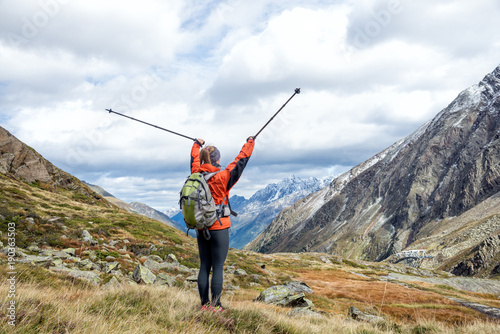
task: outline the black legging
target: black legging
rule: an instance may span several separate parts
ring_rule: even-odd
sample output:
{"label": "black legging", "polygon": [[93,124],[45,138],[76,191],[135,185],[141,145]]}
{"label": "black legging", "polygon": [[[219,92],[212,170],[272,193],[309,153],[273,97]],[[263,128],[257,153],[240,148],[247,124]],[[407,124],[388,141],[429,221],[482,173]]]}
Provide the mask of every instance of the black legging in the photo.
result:
{"label": "black legging", "polygon": [[211,284],[211,305],[216,306],[221,306],[220,299],[223,288],[223,271],[224,263],[228,253],[229,245],[229,229],[225,229],[223,230],[216,230],[208,231],[210,234],[210,239],[206,240],[204,233],[197,233],[197,237],[200,260],[200,269],[198,277],[198,288],[202,305],[208,304],[210,302],[209,295],[209,279],[210,271],[213,270]]}

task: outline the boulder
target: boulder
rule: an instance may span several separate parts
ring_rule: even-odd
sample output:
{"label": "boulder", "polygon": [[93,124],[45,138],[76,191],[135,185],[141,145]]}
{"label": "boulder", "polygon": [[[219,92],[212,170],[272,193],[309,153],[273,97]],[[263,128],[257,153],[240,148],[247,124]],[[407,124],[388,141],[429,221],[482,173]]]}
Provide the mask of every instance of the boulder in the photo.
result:
{"label": "boulder", "polygon": [[120,282],[118,280],[114,275],[109,282],[103,285],[104,290],[105,289],[120,288],[121,286]]}
{"label": "boulder", "polygon": [[308,307],[298,307],[296,308],[295,308],[291,311],[287,313],[287,316],[295,318],[298,317],[304,317],[304,316],[308,317],[321,318],[322,316],[320,313],[313,311]]}
{"label": "boulder", "polygon": [[143,265],[147,268],[151,270],[155,270],[159,271],[159,270],[171,267],[172,265],[168,263],[163,262],[161,263],[154,260],[148,257],[146,261],[145,261]]}
{"label": "boulder", "polygon": [[148,284],[152,284],[156,281],[156,277],[149,269],[144,266],[140,264],[138,264],[134,269],[132,277],[135,282],[139,283]]}
{"label": "boulder", "polygon": [[81,269],[86,270],[91,270],[96,265],[89,259],[85,259],[79,262],[78,261],[78,265]]}
{"label": "boulder", "polygon": [[88,242],[91,245],[96,245],[98,243],[87,230],[84,230],[82,233],[82,238],[84,242]]}
{"label": "boulder", "polygon": [[92,261],[93,261],[97,260],[98,256],[97,258],[97,253],[93,250],[92,249],[88,255],[89,259]]}
{"label": "boulder", "polygon": [[236,275],[246,276],[247,274],[245,270],[241,269],[236,269],[233,274]]}
{"label": "boulder", "polygon": [[53,259],[49,256],[37,256],[29,255],[23,258],[16,259],[16,262],[23,263],[29,263],[33,265],[42,265],[50,262]]}
{"label": "boulder", "polygon": [[185,281],[187,282],[194,283],[198,281],[198,275],[192,275],[188,277],[187,277]]}
{"label": "boulder", "polygon": [[112,262],[106,262],[101,265],[101,271],[105,272],[106,273],[111,273],[111,272],[119,269],[120,267],[120,263],[116,261]]}
{"label": "boulder", "polygon": [[175,283],[175,277],[169,275],[165,273],[159,273],[156,277],[155,285],[165,285],[169,287],[173,287]]}
{"label": "boulder", "polygon": [[74,257],[76,257],[76,250],[73,248],[65,248],[67,249],[63,249],[62,252],[66,253],[71,256]]}
{"label": "boulder", "polygon": [[167,262],[172,263],[178,263],[178,261],[175,255],[173,254],[168,254],[166,260]]}
{"label": "boulder", "polygon": [[160,256],[156,255],[151,255],[147,257],[147,258],[157,262],[163,262],[163,260]]}
{"label": "boulder", "polygon": [[99,285],[103,282],[98,274],[90,271],[82,271],[74,268],[58,267],[50,267],[49,269],[54,272],[58,273],[65,274],[72,277],[85,280],[95,285]]}
{"label": "boulder", "polygon": [[313,290],[306,284],[302,282],[291,281],[284,284],[271,287],[261,292],[260,295],[253,301],[261,301],[268,304],[277,305],[288,307],[303,307],[310,308],[314,306],[313,303],[305,298],[305,293],[313,293]]}
{"label": "boulder", "polygon": [[357,321],[373,323],[378,323],[385,322],[385,318],[377,316],[362,312],[357,308],[353,306],[351,306],[349,310],[349,317]]}
{"label": "boulder", "polygon": [[36,244],[34,244],[30,245],[27,249],[29,251],[39,253],[42,251]]}

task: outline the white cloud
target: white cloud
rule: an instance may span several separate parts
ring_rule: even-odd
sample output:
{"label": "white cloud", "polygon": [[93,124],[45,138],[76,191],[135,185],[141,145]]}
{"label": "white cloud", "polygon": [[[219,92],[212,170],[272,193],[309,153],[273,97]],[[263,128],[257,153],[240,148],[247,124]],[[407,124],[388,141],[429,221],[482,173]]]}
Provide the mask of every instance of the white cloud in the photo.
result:
{"label": "white cloud", "polygon": [[233,193],[249,195],[263,186],[292,174],[303,177],[321,176],[332,171],[341,171],[368,158],[417,128],[435,115],[464,89],[478,81],[497,66],[500,48],[498,15],[500,4],[492,1],[418,1],[396,0],[319,1],[291,0],[164,1],[156,0],[137,1],[3,0],[0,4],[0,124],[62,168],[89,182],[101,185],[121,199],[157,205],[159,209],[169,208],[188,172],[190,140],[105,112],[108,108],[192,137],[200,137],[221,148],[223,164],[228,164],[238,153],[246,138],[256,133],[299,86],[302,90],[259,136],[253,157]]}

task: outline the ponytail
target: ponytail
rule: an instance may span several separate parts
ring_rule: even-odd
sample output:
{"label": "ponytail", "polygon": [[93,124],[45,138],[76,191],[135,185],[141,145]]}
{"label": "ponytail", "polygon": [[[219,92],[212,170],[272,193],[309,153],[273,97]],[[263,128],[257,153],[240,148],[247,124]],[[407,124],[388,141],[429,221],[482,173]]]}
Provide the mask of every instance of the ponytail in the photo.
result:
{"label": "ponytail", "polygon": [[209,146],[205,148],[203,148],[200,152],[200,156],[201,164],[212,164],[210,157],[210,155],[213,151],[214,153],[215,147],[213,146]]}

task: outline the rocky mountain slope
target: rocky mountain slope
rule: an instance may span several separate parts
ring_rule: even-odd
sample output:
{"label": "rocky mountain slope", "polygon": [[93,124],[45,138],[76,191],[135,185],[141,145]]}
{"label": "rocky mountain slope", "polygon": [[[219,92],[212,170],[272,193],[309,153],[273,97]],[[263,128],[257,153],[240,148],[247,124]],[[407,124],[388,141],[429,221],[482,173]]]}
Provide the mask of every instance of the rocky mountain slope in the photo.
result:
{"label": "rocky mountain slope", "polygon": [[[424,248],[435,257],[426,264],[433,267],[442,266],[452,270],[466,253],[474,259],[474,249],[489,237],[496,235],[500,232],[500,121],[500,66],[478,84],[464,91],[432,120],[407,137],[337,178],[327,187],[297,202],[290,208],[281,212],[268,228],[246,248],[266,253],[284,251],[321,251],[343,255],[347,257],[380,261],[404,249]],[[488,258],[495,259],[499,249],[494,248]]]}
{"label": "rocky mountain slope", "polygon": [[165,214],[143,203],[137,202],[128,203],[134,211],[138,213],[159,221],[175,228],[179,230],[185,230],[184,227],[171,219]]}
{"label": "rocky mountain slope", "polygon": [[107,191],[101,187],[96,185],[90,184],[84,181],[83,181],[88,187],[105,198],[105,199],[114,204],[130,212],[137,213],[159,221],[170,226],[180,230],[186,230],[180,225],[171,219],[165,214],[143,203],[135,202],[127,203],[117,198]]}
{"label": "rocky mountain slope", "polygon": [[28,183],[35,183],[41,187],[50,188],[55,188],[59,187],[77,192],[85,196],[92,196],[98,201],[104,201],[101,196],[94,192],[79,180],[71,175],[61,170],[55,166],[30,147],[26,145],[2,127],[0,127],[0,174],[8,174],[18,179]]}
{"label": "rocky mountain slope", "polygon": [[240,249],[251,241],[264,230],[283,209],[288,207],[298,200],[326,186],[334,177],[327,177],[320,180],[316,178],[302,179],[293,175],[277,183],[269,184],[265,188],[258,191],[251,197],[247,200],[243,198],[231,198],[231,204],[234,210],[238,212],[238,217],[231,217],[233,233],[230,240],[231,247]]}

